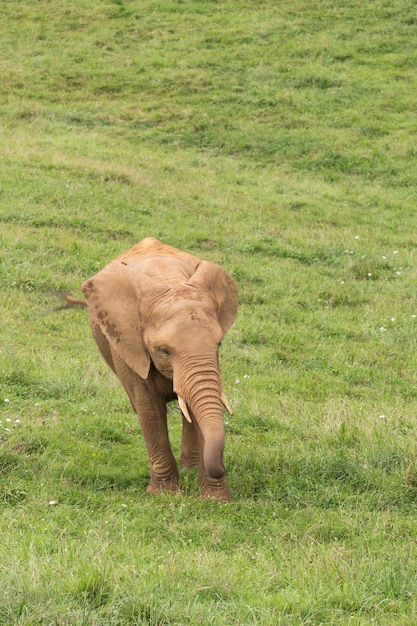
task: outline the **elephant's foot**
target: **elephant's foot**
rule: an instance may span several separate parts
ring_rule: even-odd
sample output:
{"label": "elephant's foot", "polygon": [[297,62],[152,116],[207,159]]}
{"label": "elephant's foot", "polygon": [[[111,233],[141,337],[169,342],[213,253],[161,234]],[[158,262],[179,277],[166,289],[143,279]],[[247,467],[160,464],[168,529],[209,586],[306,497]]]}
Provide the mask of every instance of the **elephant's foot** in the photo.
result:
{"label": "elephant's foot", "polygon": [[205,476],[200,478],[200,494],[204,499],[216,501],[226,503],[230,501],[231,497],[230,491],[225,477],[218,480],[209,478]]}
{"label": "elephant's foot", "polygon": [[163,480],[152,477],[147,487],[146,491],[150,494],[155,495],[159,494],[163,492],[167,493],[178,494],[180,491],[179,487],[178,478],[174,477],[168,480]]}

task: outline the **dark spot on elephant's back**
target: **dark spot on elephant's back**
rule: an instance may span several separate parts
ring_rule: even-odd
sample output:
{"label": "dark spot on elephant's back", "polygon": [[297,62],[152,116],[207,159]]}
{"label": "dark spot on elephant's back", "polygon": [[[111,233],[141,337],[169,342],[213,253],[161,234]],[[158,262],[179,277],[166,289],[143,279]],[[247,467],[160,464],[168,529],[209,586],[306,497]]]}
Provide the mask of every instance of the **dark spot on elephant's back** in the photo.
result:
{"label": "dark spot on elephant's back", "polygon": [[85,282],[82,288],[82,289],[84,293],[85,294],[93,292],[94,286],[93,280],[87,280],[89,281]]}

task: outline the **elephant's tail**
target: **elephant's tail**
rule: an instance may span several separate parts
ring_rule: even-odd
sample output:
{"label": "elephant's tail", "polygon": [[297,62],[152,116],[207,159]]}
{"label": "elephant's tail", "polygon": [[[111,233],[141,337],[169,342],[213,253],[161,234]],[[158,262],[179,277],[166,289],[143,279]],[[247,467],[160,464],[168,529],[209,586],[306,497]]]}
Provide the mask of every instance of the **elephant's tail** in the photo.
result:
{"label": "elephant's tail", "polygon": [[87,307],[87,303],[84,299],[76,298],[69,294],[65,294],[64,297],[67,303],[63,308],[70,308],[79,306],[80,307]]}

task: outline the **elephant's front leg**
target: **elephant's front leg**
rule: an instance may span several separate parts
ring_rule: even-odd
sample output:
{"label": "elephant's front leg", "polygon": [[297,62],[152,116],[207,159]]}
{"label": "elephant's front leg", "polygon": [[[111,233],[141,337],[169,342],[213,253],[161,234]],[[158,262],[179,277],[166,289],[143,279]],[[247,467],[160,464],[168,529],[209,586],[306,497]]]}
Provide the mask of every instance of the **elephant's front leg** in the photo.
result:
{"label": "elephant's front leg", "polygon": [[179,481],[177,465],[170,446],[167,427],[166,405],[164,399],[151,398],[148,407],[148,402],[142,400],[139,408],[134,407],[138,415],[147,448],[150,462],[151,474],[151,478],[147,488],[147,493],[156,494],[163,491],[175,493],[179,492]]}
{"label": "elephant's front leg", "polygon": [[128,395],[133,408],[138,416],[150,460],[151,478],[147,488],[147,493],[156,494],[163,491],[175,493],[179,492],[179,481],[177,464],[172,452],[169,441],[167,425],[166,396],[159,390],[155,381],[150,380],[144,381],[120,359],[113,354],[114,368]]}

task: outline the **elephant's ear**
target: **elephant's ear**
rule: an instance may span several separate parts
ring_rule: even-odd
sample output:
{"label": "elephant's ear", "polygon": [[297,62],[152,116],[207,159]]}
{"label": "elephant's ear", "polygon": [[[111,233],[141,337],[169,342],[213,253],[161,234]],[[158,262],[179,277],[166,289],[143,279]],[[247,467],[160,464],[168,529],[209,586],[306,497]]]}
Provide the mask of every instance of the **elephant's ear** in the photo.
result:
{"label": "elephant's ear", "polygon": [[210,291],[213,295],[216,304],[218,320],[223,332],[223,337],[232,325],[236,316],[238,305],[238,292],[236,283],[228,273],[216,264],[206,261],[201,261],[191,278],[188,282],[191,286]]}
{"label": "elephant's ear", "polygon": [[[90,322],[92,326],[98,325],[112,347],[128,366],[144,379],[148,377],[150,365],[150,357],[144,345],[139,310],[140,291],[136,283],[132,281],[132,269],[122,262],[116,261],[110,263],[94,276],[83,284],[82,288],[87,300]],[[150,277],[143,276],[142,292],[151,290],[155,291],[154,282]]]}

